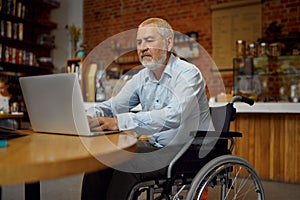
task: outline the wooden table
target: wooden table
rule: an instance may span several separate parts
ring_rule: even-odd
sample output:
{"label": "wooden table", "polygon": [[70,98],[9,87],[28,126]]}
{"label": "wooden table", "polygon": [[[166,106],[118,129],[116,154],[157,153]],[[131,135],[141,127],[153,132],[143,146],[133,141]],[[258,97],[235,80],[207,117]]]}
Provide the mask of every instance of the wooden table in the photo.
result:
{"label": "wooden table", "polygon": [[[124,132],[117,134],[111,134],[103,136],[87,137],[82,137],[66,135],[38,133],[34,133],[29,130],[22,130],[22,133],[29,134],[22,137],[12,139],[7,141],[8,145],[6,148],[0,148],[0,172],[1,170],[0,183],[1,186],[24,183],[27,185],[39,183],[39,181],[43,180],[56,178],[104,169],[106,166],[102,161],[106,161],[106,158],[112,158],[108,161],[112,164],[117,164],[123,161],[130,159],[128,156],[129,151],[134,151],[137,140],[133,132]],[[96,159],[94,156],[101,159]]]}
{"label": "wooden table", "polygon": [[18,119],[23,118],[24,114],[23,113],[19,113],[17,114],[0,114],[0,119]]}
{"label": "wooden table", "polygon": [[24,118],[24,113],[20,112],[21,113],[12,113],[4,114],[0,114],[0,119],[16,119],[18,122],[18,127],[14,127],[17,129],[19,129],[21,127],[21,123],[23,116]]}

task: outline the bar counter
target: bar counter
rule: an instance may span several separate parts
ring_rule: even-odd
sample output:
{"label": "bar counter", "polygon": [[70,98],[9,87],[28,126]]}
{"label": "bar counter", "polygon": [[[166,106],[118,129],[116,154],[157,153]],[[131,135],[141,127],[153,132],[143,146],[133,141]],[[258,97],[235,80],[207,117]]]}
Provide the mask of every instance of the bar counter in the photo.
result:
{"label": "bar counter", "polygon": [[240,113],[300,113],[300,103],[274,103],[258,103],[260,102],[256,103],[252,106],[249,106],[241,103],[237,105],[237,112]]}
{"label": "bar counter", "polygon": [[[256,103],[252,106],[241,103],[234,103],[237,110],[237,119],[231,123],[231,130],[243,133],[243,137],[237,139],[236,145],[233,153],[242,157],[249,161],[255,168],[261,179],[279,181],[289,183],[300,183],[300,103]],[[225,103],[211,103],[210,106],[217,106]]]}

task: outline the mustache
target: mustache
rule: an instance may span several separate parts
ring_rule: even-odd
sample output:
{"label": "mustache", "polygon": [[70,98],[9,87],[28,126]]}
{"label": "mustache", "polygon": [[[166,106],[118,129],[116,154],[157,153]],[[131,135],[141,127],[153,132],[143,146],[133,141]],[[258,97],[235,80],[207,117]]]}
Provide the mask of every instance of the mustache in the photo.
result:
{"label": "mustache", "polygon": [[147,52],[142,52],[141,55],[141,57],[148,56],[152,56],[151,53]]}

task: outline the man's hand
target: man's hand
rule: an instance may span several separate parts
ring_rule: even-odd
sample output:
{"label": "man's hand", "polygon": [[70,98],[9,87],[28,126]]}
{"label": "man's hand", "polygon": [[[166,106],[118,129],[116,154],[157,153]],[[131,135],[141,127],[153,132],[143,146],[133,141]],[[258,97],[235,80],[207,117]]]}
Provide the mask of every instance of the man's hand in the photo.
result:
{"label": "man's hand", "polygon": [[117,119],[116,118],[102,117],[96,117],[94,118],[87,116],[90,128],[93,131],[97,131],[110,130],[117,131],[119,130],[118,125]]}

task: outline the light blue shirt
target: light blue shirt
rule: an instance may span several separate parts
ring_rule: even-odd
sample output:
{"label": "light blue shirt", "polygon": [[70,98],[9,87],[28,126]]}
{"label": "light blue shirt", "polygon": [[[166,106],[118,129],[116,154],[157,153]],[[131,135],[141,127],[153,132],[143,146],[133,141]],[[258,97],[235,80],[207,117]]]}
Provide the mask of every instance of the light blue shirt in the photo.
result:
{"label": "light blue shirt", "polygon": [[[140,135],[148,135],[149,142],[155,146],[162,147],[168,144],[183,144],[189,140],[190,136],[190,131],[199,130],[208,130],[210,125],[209,107],[205,93],[205,82],[199,69],[192,64],[182,60],[172,55],[162,75],[160,80],[156,80],[152,71],[146,68],[143,69],[128,81],[117,95],[104,102],[100,103],[95,108],[89,109],[87,114],[93,117],[98,116],[112,116],[117,117],[119,130],[130,130],[135,132]],[[129,111],[139,104],[141,103],[142,111],[135,113]]]}

